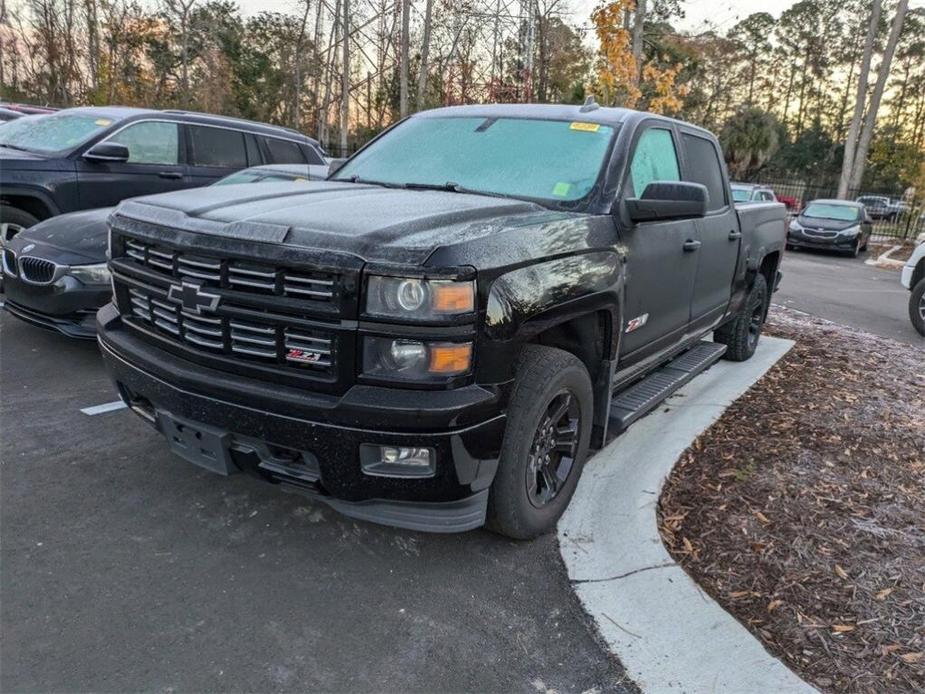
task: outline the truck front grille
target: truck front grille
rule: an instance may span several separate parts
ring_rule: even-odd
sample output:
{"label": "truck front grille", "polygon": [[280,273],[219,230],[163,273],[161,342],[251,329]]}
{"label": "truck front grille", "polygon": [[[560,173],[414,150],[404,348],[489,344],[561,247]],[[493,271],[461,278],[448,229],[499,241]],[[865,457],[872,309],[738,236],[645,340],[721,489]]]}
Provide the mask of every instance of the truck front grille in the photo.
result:
{"label": "truck front grille", "polygon": [[[152,329],[166,339],[212,353],[231,355],[244,360],[255,361],[322,373],[331,371],[334,364],[334,341],[329,331],[294,327],[285,323],[285,316],[271,315],[259,316],[244,320],[224,315],[198,314],[173,302],[165,296],[141,287],[128,287],[131,319],[147,329]],[[222,305],[226,313],[235,306]]]}
{"label": "truck front grille", "polygon": [[295,298],[319,302],[330,302],[334,300],[337,276],[332,273],[307,271],[233,259],[221,259],[204,255],[181,252],[138,239],[126,238],[124,242],[124,255],[140,264],[180,279],[188,278],[200,281],[209,286],[233,288],[262,294]]}

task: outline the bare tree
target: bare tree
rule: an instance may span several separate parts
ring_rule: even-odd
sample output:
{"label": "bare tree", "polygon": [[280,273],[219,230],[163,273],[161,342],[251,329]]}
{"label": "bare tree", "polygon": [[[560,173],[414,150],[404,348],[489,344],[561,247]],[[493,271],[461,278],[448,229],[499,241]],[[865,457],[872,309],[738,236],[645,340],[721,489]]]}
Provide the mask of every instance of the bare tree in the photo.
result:
{"label": "bare tree", "polygon": [[855,104],[854,111],[845,143],[844,157],[837,195],[839,199],[844,199],[847,195],[854,163],[858,136],[865,107],[871,61],[880,18],[881,6],[880,0],[873,0],[871,16],[865,40],[864,49],[858,81],[858,87]]}
{"label": "bare tree", "polygon": [[341,156],[345,156],[348,148],[349,114],[350,84],[350,32],[349,27],[350,5],[349,0],[342,0],[343,9],[342,22],[342,60],[340,120],[340,134]]}
{"label": "bare tree", "polygon": [[189,55],[191,30],[190,23],[190,17],[193,9],[198,0],[163,0],[165,9],[170,15],[178,21],[180,30],[181,72],[180,80],[181,84],[181,101],[184,107],[189,105],[191,98],[189,86],[189,67],[190,59]]}
{"label": "bare tree", "polygon": [[400,116],[403,118],[408,115],[409,89],[410,52],[409,47],[410,39],[409,35],[410,31],[410,0],[401,0],[401,30],[400,85]]}
{"label": "bare tree", "polygon": [[881,101],[890,71],[891,65],[897,44],[899,40],[908,7],[908,0],[900,0],[894,18],[889,36],[878,72],[877,80],[858,143],[849,183],[849,188],[856,190],[860,188],[866,166],[866,162]]}
{"label": "bare tree", "polygon": [[643,32],[646,13],[646,0],[637,0],[636,4],[635,17],[632,32],[632,53],[636,66],[637,81],[641,80],[642,70],[643,38]]}
{"label": "bare tree", "polygon": [[432,32],[432,20],[433,0],[426,0],[422,44],[418,78],[417,83],[416,110],[420,111],[424,108],[427,88],[429,52]]}

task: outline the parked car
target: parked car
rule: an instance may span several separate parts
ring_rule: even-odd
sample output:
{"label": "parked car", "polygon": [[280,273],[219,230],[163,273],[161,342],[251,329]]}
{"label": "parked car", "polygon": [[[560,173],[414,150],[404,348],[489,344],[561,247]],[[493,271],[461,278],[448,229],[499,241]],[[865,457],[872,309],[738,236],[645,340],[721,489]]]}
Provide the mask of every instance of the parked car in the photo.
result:
{"label": "parked car", "polygon": [[22,118],[0,128],[0,223],[5,239],[44,219],[67,212],[111,206],[128,197],[202,186],[248,166],[273,163],[325,165],[324,153],[316,141],[289,129],[218,116],[180,111],[163,111],[118,107],[68,109],[35,118]]}
{"label": "parked car", "polygon": [[[2,286],[6,293],[4,307],[12,315],[36,326],[56,330],[70,337],[96,338],[95,313],[112,298],[110,275],[107,265],[108,219],[114,208],[109,207],[60,215],[41,222],[17,235],[2,248]],[[317,180],[327,177],[327,165],[288,164],[253,167],[232,174],[216,182],[213,186],[252,183]]]}
{"label": "parked car", "polygon": [[276,190],[260,186],[186,191],[123,202],[111,216],[114,302],[98,312],[98,335],[106,365],[128,407],[163,434],[173,452],[220,475],[245,470],[321,500],[351,517],[420,530],[458,532],[485,524],[510,537],[529,538],[552,529],[571,498],[590,445],[601,446],[609,429],[618,433],[720,357],[743,361],[756,352],[785,241],[785,209],[777,202],[734,207],[719,145],[713,134],[692,125],[652,114],[587,105],[468,105],[419,113],[393,126],[354,155],[329,180]]}
{"label": "parked car", "polygon": [[919,242],[911,256],[902,269],[901,282],[904,287],[910,290],[909,309],[910,320],[917,331],[925,338],[925,238],[921,238]]}
{"label": "parked car", "polygon": [[822,199],[811,201],[790,224],[787,236],[787,248],[791,250],[801,248],[810,248],[842,252],[857,257],[862,251],[866,251],[872,231],[872,224],[866,208],[862,203],[831,199]]}
{"label": "parked car", "polygon": [[734,203],[766,202],[775,202],[779,201],[771,188],[758,184],[737,183],[734,182],[730,184]]}
{"label": "parked car", "polygon": [[894,221],[900,217],[909,207],[905,202],[894,200],[887,196],[865,195],[857,198],[856,202],[863,204],[871,219],[880,220]]}

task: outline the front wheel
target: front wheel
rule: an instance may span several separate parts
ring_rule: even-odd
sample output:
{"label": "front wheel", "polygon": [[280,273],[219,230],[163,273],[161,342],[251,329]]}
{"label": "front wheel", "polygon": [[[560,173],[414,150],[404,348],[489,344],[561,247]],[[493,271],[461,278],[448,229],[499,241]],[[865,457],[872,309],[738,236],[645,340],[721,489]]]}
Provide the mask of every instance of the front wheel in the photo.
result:
{"label": "front wheel", "polygon": [[765,276],[759,273],[756,277],[743,306],[732,320],[717,329],[714,333],[714,341],[728,346],[723,358],[733,361],[744,361],[752,357],[756,350],[766,317],[769,300],[768,286]]}
{"label": "front wheel", "polygon": [[20,209],[6,205],[0,205],[0,241],[4,243],[8,242],[20,232],[38,223],[38,219],[32,215]]}
{"label": "front wheel", "polygon": [[516,539],[531,539],[552,530],[567,506],[575,490],[589,447],[593,413],[593,391],[590,377],[583,363],[574,355],[559,349],[529,344],[524,349],[508,409],[509,417],[497,473],[491,487],[486,525],[495,532]]}
{"label": "front wheel", "polygon": [[925,338],[925,278],[923,278],[913,287],[909,303],[909,313],[911,321],[916,330]]}

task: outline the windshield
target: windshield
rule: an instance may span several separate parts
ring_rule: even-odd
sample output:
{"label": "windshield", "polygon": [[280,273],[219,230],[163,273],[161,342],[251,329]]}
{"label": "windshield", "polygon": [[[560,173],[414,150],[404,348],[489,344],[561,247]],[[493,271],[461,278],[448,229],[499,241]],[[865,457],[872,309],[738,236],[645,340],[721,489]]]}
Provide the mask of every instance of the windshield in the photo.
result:
{"label": "windshield", "polygon": [[114,119],[85,113],[64,113],[23,118],[10,122],[0,130],[0,145],[6,145],[12,148],[39,153],[49,153],[69,150],[84,142],[94,135],[113,124]]}
{"label": "windshield", "polygon": [[842,221],[854,221],[858,219],[860,210],[856,207],[831,203],[810,203],[801,215],[804,217],[828,219]]}
{"label": "windshield", "polygon": [[612,127],[594,123],[508,118],[462,117],[418,117],[406,121],[348,161],[337,173],[334,180],[354,180],[395,185],[420,184],[439,187],[452,186],[465,191],[560,202],[578,200],[586,196],[596,183],[614,131]]}
{"label": "windshield", "polygon": [[737,188],[733,187],[732,192],[733,202],[744,202],[749,200],[750,196],[750,189],[742,188]]}

